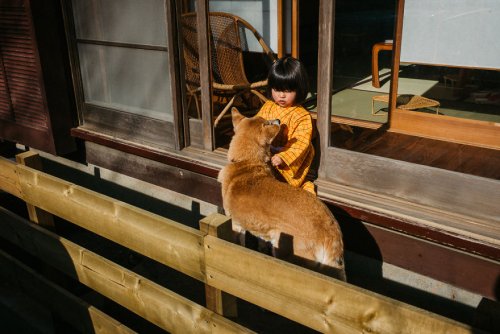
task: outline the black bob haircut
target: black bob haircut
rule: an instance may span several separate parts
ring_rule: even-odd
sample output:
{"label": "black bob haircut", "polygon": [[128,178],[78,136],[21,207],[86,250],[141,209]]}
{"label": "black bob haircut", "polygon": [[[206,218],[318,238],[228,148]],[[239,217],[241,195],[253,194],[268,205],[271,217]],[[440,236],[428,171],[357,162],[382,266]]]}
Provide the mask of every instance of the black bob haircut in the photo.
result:
{"label": "black bob haircut", "polygon": [[296,92],[295,104],[303,103],[309,92],[309,85],[307,72],[303,64],[298,60],[292,57],[283,57],[274,62],[269,71],[268,78],[268,96],[271,97],[271,90],[274,89],[278,91],[292,91]]}

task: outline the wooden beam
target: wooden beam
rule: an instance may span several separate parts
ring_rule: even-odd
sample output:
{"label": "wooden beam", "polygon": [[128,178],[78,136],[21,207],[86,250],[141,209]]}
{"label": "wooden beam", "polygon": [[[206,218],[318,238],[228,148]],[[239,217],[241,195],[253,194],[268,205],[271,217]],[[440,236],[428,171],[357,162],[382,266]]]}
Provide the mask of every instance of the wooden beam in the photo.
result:
{"label": "wooden beam", "polygon": [[173,221],[95,192],[21,165],[17,165],[22,190],[20,198],[31,204],[66,220],[142,254],[193,277],[204,282],[204,276],[201,272],[203,254],[202,235],[200,231],[177,223]]}
{"label": "wooden beam", "polygon": [[187,159],[181,156],[164,150],[160,150],[135,143],[107,135],[81,127],[72,129],[71,133],[74,136],[92,144],[94,143],[98,145],[108,147],[115,150],[136,156],[142,157],[159,162],[165,165],[173,166],[194,172],[200,174],[209,176],[213,178],[217,178],[219,169],[204,163],[191,159]]}
{"label": "wooden beam", "polygon": [[396,102],[398,89],[400,62],[401,47],[402,39],[403,21],[405,0],[396,0],[396,5],[397,9],[395,22],[393,44],[390,88],[388,121],[389,127],[392,127],[393,119],[393,113],[396,108]]}
{"label": "wooden beam", "polygon": [[167,41],[167,51],[170,79],[170,86],[173,110],[174,128],[173,134],[174,132],[175,149],[179,150],[185,147],[184,136],[184,128],[183,124],[188,119],[183,117],[185,113],[187,116],[187,110],[184,114],[184,99],[182,94],[184,81],[181,79],[183,71],[179,72],[181,62],[179,53],[172,50],[182,50],[179,46],[179,39],[180,33],[176,24],[177,20],[173,19],[176,17],[180,17],[181,13],[180,8],[180,3],[172,0],[165,0],[165,21]]}
{"label": "wooden beam", "polygon": [[[237,317],[237,299],[233,296],[226,293],[209,285],[205,284],[206,302],[207,308],[217,313],[226,317]],[[231,220],[229,217],[218,214],[214,214],[200,220],[200,230],[205,235],[209,235],[229,241],[233,238],[233,234]]]}
{"label": "wooden beam", "polygon": [[[21,247],[27,252],[51,265],[110,299],[130,310],[161,328],[171,333],[250,333],[253,332],[171,291],[84,248],[47,230],[19,218],[5,210],[0,208],[0,236]],[[125,228],[124,230],[132,233],[124,233],[129,238],[134,232]],[[147,239],[146,244],[152,244]]]}
{"label": "wooden beam", "polygon": [[208,11],[208,0],[196,0],[197,8],[196,14],[197,20],[199,56],[201,91],[201,100],[203,127],[203,140],[205,149],[211,151],[215,148],[213,113],[212,96],[212,81],[211,58],[210,43],[209,45],[210,33]]}
{"label": "wooden beam", "polygon": [[22,197],[21,189],[18,176],[16,169],[16,163],[3,157],[0,157],[0,189],[17,197]]}
{"label": "wooden beam", "polygon": [[411,135],[453,142],[468,145],[477,146],[495,149],[500,149],[500,123],[481,121],[443,115],[439,115],[407,110],[397,109],[392,111],[392,121],[390,131]]}
{"label": "wooden beam", "polygon": [[209,284],[250,302],[324,333],[359,333],[366,332],[389,333],[457,333],[477,333],[471,327],[368,291],[346,283],[267,256],[207,235],[205,242],[207,274]]}
{"label": "wooden beam", "polygon": [[299,42],[300,22],[299,9],[300,7],[299,0],[292,0],[292,22],[291,26],[292,36],[291,40],[292,44],[292,57],[299,59]]}
{"label": "wooden beam", "polygon": [[2,251],[0,251],[0,276],[3,283],[8,283],[10,288],[13,288],[27,295],[36,300],[47,308],[54,314],[73,326],[78,332],[92,334],[118,333],[122,334],[135,332],[88,303],[64,290],[19,261]]}
{"label": "wooden beam", "polygon": [[285,52],[285,47],[284,43],[286,39],[283,35],[285,30],[284,27],[284,17],[283,4],[283,0],[277,0],[277,17],[278,39],[278,58],[282,58],[284,56]]}
{"label": "wooden beam", "polygon": [[[46,227],[54,227],[54,223],[53,216],[49,213],[28,203],[26,204],[30,220],[35,223],[39,224]],[[42,171],[43,170],[42,163],[40,156],[36,153],[32,151],[27,151],[16,155],[16,160],[19,164],[27,166],[37,170]]]}
{"label": "wooden beam", "polygon": [[[320,0],[319,9],[319,36],[318,55],[317,110],[317,115],[318,119],[317,126],[320,139],[320,151],[325,153],[328,149],[330,141],[330,120],[332,100],[333,74],[333,65],[334,47],[333,43],[334,37],[335,15],[335,1],[325,0]],[[318,175],[323,178],[326,174],[326,154],[321,154],[320,163],[320,167],[318,171]]]}
{"label": "wooden beam", "polygon": [[[193,276],[214,287],[322,332],[356,333],[362,331],[399,332],[403,327],[407,333],[428,332],[470,333],[474,330],[464,325],[339,281],[252,251],[200,232],[195,234],[191,229],[50,176],[19,164],[18,171],[23,196],[32,203],[51,208],[50,212],[71,221],[77,222],[84,228],[98,230],[100,234],[127,247],[184,272],[194,273]],[[2,229],[3,237],[25,248],[29,252],[58,263],[52,263],[58,268],[126,307],[135,307],[130,295],[139,296],[141,301],[158,309],[166,308],[150,296],[162,294],[155,286],[150,286],[146,280],[60,237],[46,237],[51,233],[33,224],[17,224]],[[153,317],[157,321],[156,315],[149,315],[148,310],[140,309],[145,318]],[[168,254],[167,260],[160,256],[161,250]],[[97,277],[106,277],[106,282],[99,281]],[[24,233],[20,228],[35,232]],[[182,260],[188,264],[179,265]]]}

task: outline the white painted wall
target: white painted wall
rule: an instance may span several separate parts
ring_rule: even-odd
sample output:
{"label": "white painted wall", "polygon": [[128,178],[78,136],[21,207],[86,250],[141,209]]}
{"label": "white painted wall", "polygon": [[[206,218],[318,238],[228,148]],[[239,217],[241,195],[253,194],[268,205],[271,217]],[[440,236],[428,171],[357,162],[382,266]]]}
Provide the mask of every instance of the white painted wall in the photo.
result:
{"label": "white painted wall", "polygon": [[[212,11],[225,12],[237,15],[250,23],[263,37],[268,46],[275,52],[277,52],[278,33],[277,24],[277,0],[272,0],[209,0],[209,10]],[[249,47],[251,51],[260,51],[262,50],[259,44],[254,38],[247,36]]]}
{"label": "white painted wall", "polygon": [[401,61],[408,62],[483,68],[500,69],[500,0],[405,0],[401,56]]}

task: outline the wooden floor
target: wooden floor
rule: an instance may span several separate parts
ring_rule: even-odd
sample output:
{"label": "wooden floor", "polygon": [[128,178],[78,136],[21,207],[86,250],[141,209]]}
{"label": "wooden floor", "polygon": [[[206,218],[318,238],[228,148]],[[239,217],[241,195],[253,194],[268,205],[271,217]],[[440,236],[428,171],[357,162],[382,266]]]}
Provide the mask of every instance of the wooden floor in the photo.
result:
{"label": "wooden floor", "polygon": [[333,146],[350,150],[433,167],[489,178],[500,179],[500,150],[496,150],[442,141],[378,130],[350,127],[352,132],[345,128],[334,127],[331,138]]}

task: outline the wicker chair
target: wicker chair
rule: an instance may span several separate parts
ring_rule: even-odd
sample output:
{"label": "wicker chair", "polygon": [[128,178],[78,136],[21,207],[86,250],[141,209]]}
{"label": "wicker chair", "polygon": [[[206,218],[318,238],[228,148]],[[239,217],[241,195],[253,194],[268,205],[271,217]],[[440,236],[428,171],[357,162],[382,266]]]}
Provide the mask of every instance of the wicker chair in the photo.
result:
{"label": "wicker chair", "polygon": [[[247,79],[243,62],[243,52],[248,50],[245,29],[251,31],[260,44],[265,57],[271,63],[275,61],[274,55],[261,36],[249,23],[237,16],[231,14],[218,12],[209,12],[209,26],[211,55],[212,75],[213,80],[212,91],[213,95],[223,101],[230,99],[214,121],[214,128],[234,103],[236,98],[246,93],[251,93],[258,97],[261,103],[266,101],[265,97],[259,90],[265,89],[267,85],[267,80],[251,82]],[[197,38],[196,13],[188,13],[182,15],[181,19],[185,68],[185,76],[188,101],[188,111],[193,99],[196,105],[197,116],[201,119],[199,100],[201,90]]]}

